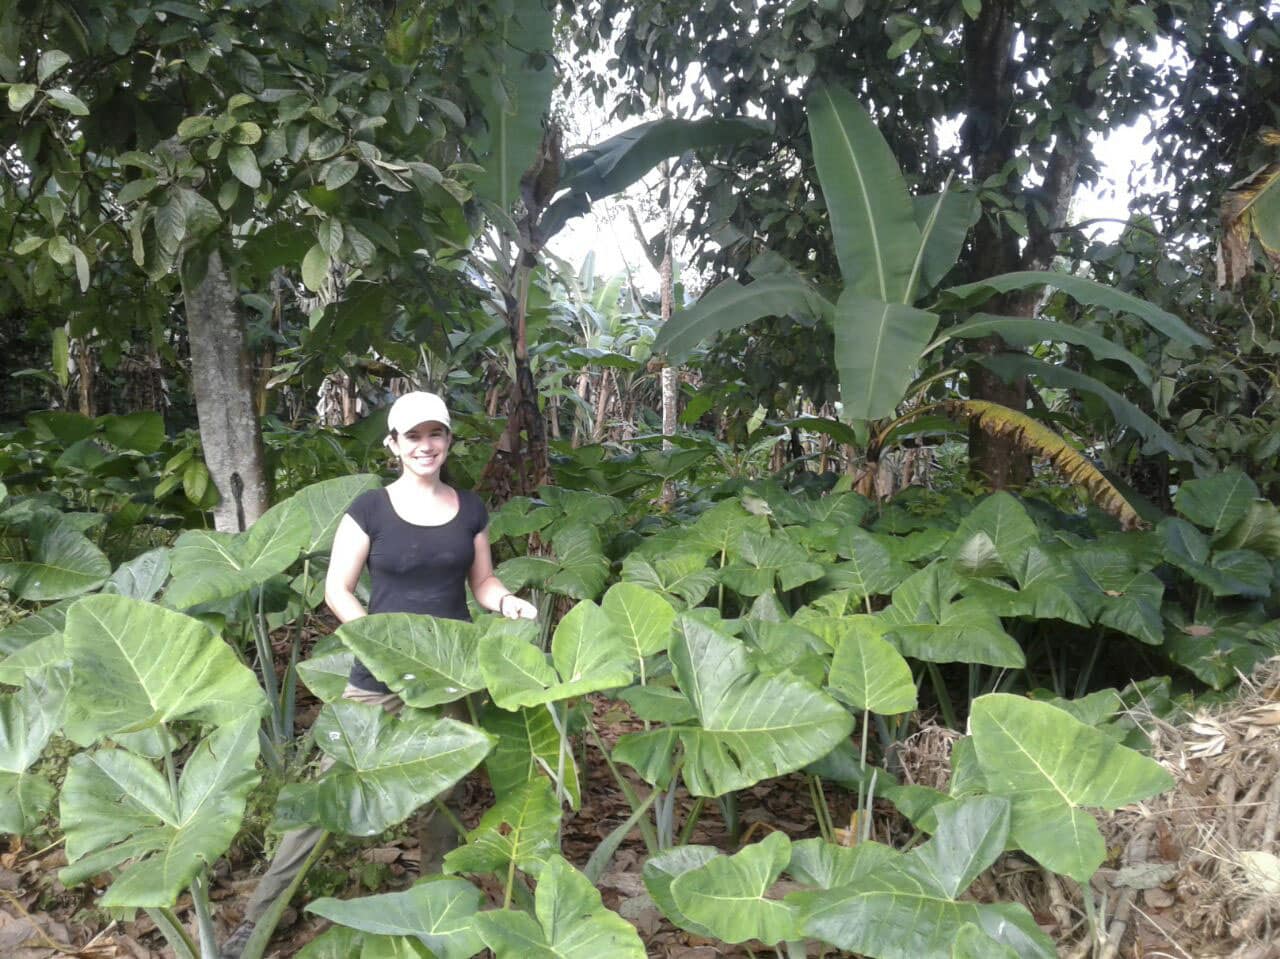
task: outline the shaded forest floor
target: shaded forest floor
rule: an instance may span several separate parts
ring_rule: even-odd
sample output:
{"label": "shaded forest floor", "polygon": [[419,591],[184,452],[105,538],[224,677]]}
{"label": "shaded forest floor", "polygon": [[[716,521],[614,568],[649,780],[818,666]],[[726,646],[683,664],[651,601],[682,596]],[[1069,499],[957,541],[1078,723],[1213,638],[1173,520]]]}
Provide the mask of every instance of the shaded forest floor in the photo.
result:
{"label": "shaded forest floor", "polygon": [[[1275,659],[1244,684],[1232,705],[1196,715],[1178,726],[1147,720],[1156,755],[1178,778],[1175,790],[1148,803],[1120,811],[1102,823],[1111,857],[1094,879],[1095,903],[1105,896],[1106,942],[1093,954],[1110,959],[1230,957],[1234,959],[1280,959],[1280,685],[1280,659]],[[89,959],[167,959],[172,955],[149,917],[114,918],[95,906],[92,884],[65,890],[55,875],[66,859],[60,844],[42,848],[12,843],[0,851],[0,956],[25,959],[59,956]],[[376,840],[337,841],[312,870],[296,908],[288,909],[267,954],[283,959],[294,955],[330,925],[300,908],[318,896],[352,897],[405,888],[419,877],[418,823],[414,819]],[[1017,854],[1005,856],[975,884],[969,895],[981,901],[1012,900],[1024,904],[1067,959],[1090,957],[1080,888]],[[636,925],[651,957],[706,959],[752,955],[748,948],[707,941],[676,929],[659,914],[640,880],[646,851],[634,831],[597,883],[605,903]],[[564,815],[563,854],[580,869],[603,839],[631,813],[600,756],[591,749],[581,773],[582,806]],[[797,773],[739,794],[740,843],[753,841],[775,829],[796,840],[819,835],[806,778]],[[221,939],[240,920],[243,904],[267,858],[255,840],[241,838],[218,865],[211,894]],[[910,740],[903,756],[908,780],[944,787],[953,735],[935,726]],[[690,841],[735,850],[717,802],[706,802]],[[607,742],[640,726],[617,704],[593,697],[594,720]],[[482,775],[475,773],[460,787],[464,822],[470,829],[494,800]],[[872,837],[901,847],[912,839],[912,828],[887,804],[877,804]],[[827,797],[834,823],[849,823],[856,797],[829,785]],[[502,887],[487,877],[474,877],[495,907],[502,901]],[[676,825],[683,823],[693,801],[681,791],[677,798]],[[300,703],[299,724],[308,724],[319,710],[317,702]],[[174,912],[190,925],[195,917],[185,896]],[[755,944],[754,955],[773,951]]]}

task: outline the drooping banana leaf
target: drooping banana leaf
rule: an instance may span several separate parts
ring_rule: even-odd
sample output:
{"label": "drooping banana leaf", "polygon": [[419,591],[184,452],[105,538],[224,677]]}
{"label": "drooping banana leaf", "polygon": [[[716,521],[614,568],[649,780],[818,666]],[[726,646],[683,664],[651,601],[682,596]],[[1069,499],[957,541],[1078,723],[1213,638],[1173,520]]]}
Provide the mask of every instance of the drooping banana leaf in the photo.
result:
{"label": "drooping banana leaf", "polygon": [[1142,525],[1142,518],[1119,490],[1097,466],[1060,434],[1024,413],[996,403],[978,400],[954,400],[943,404],[949,413],[976,423],[989,433],[1011,438],[1022,448],[1035,455],[1044,457],[1064,478],[1088,491],[1099,507],[1116,518],[1124,529],[1132,529]]}
{"label": "drooping banana leaf", "polygon": [[1024,271],[1004,274],[945,290],[941,306],[945,309],[971,308],[999,294],[1015,291],[1033,290],[1045,287],[1062,291],[1081,304],[1102,307],[1118,313],[1136,316],[1170,339],[1181,344],[1205,347],[1209,345],[1207,338],[1193,330],[1175,315],[1133,295],[1080,276],[1052,271]]}
{"label": "drooping banana leaf", "polygon": [[705,294],[692,306],[674,315],[659,331],[652,346],[655,352],[665,352],[675,361],[686,356],[700,343],[719,333],[768,317],[791,316],[825,319],[834,317],[835,307],[800,277],[784,274],[766,276],[746,284],[730,280],[716,286]]}
{"label": "drooping banana leaf", "polygon": [[678,156],[691,150],[734,145],[769,133],[772,127],[765,121],[747,118],[703,118],[694,120],[667,117],[639,124],[583,151],[565,161],[559,186],[571,192],[555,200],[538,223],[543,239],[553,237],[569,219],[585,212],[593,200],[620,193],[666,159]]}
{"label": "drooping banana leaf", "polygon": [[945,339],[967,339],[998,335],[1011,347],[1025,348],[1041,342],[1064,342],[1085,347],[1098,360],[1112,360],[1126,365],[1144,385],[1151,386],[1155,375],[1145,362],[1125,348],[1090,330],[1049,320],[996,316],[979,312],[973,319],[945,331]]}
{"label": "drooping banana leaf", "polygon": [[1003,353],[990,356],[974,357],[975,361],[1008,382],[1019,376],[1032,375],[1048,386],[1087,392],[1097,396],[1106,404],[1112,415],[1120,425],[1133,429],[1144,439],[1143,451],[1149,453],[1164,452],[1180,462],[1195,462],[1194,456],[1157,423],[1128,399],[1090,376],[1019,353]]}

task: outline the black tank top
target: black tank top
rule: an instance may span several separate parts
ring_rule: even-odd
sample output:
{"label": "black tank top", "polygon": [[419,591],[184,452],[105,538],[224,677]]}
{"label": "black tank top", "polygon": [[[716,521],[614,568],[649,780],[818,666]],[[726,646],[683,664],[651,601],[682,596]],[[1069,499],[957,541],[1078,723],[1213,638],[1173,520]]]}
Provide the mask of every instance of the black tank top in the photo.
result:
{"label": "black tank top", "polygon": [[[347,513],[371,539],[367,564],[372,582],[368,613],[409,612],[460,620],[470,620],[466,602],[465,582],[474,558],[474,537],[487,528],[487,513],[479,497],[470,491],[457,490],[459,509],[455,516],[443,524],[427,526],[414,524],[403,519],[395,512],[386,488],[365,492],[353,502]],[[390,691],[357,659],[348,680],[361,689],[385,693]]]}

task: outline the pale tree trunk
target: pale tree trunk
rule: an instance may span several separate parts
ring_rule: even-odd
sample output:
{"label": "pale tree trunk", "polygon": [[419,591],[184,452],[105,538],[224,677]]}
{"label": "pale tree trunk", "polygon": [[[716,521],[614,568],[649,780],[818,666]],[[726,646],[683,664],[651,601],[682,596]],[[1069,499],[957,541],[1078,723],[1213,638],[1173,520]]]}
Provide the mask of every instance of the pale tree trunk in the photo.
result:
{"label": "pale tree trunk", "polygon": [[[663,327],[671,320],[673,312],[674,289],[672,189],[672,180],[670,162],[665,160],[660,164],[663,181],[662,196],[665,201],[663,255],[659,270],[660,278],[660,316]],[[668,451],[673,447],[669,437],[674,435],[677,427],[679,374],[677,369],[670,366],[663,366],[660,375],[662,415],[663,449]],[[668,479],[664,481],[660,503],[668,507],[674,503],[676,495],[674,480]],[[661,109],[665,115],[667,106],[666,89],[661,90]]]}
{"label": "pale tree trunk", "polygon": [[255,408],[254,377],[242,318],[236,308],[234,287],[217,251],[211,252],[205,277],[194,289],[183,288],[191,354],[192,378],[200,435],[206,465],[222,498],[213,512],[216,530],[233,532],[250,526],[270,506],[260,426]]}

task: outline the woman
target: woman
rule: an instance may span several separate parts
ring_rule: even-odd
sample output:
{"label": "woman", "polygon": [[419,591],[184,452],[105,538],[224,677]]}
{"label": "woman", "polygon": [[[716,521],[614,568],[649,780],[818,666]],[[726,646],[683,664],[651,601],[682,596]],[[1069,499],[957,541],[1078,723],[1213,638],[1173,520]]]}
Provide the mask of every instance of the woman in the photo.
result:
{"label": "woman", "polygon": [[[401,475],[387,487],[360,495],[342,518],[335,535],[326,582],[325,603],[343,624],[367,614],[353,592],[363,569],[368,566],[371,579],[369,613],[408,612],[469,621],[464,585],[468,582],[479,606],[513,619],[536,619],[537,608],[508,590],[494,574],[484,506],[474,493],[454,489],[441,477],[452,441],[450,414],[441,398],[433,393],[411,392],[397,399],[388,415],[388,435],[384,442],[401,463]],[[358,661],[351,672],[345,698],[385,705],[395,696]]]}
{"label": "woman", "polygon": [[[464,584],[469,584],[478,605],[512,619],[536,619],[537,608],[508,590],[494,574],[484,506],[474,492],[455,490],[442,476],[452,441],[451,418],[442,398],[429,392],[411,392],[400,397],[389,410],[386,445],[400,461],[401,475],[386,487],[358,496],[342,518],[335,534],[326,581],[325,597],[327,605],[342,624],[372,613],[408,612],[469,621]],[[316,827],[287,832],[245,907],[244,920],[222,947],[223,959],[238,959],[256,923],[297,874],[323,832]],[[357,660],[342,697],[398,712],[404,703]],[[438,872],[443,855],[457,843],[456,833],[441,815],[430,815],[421,836],[421,873]],[[371,578],[370,607],[366,610],[353,592],[366,565]],[[465,709],[460,701],[444,707],[452,718],[466,720]]]}

